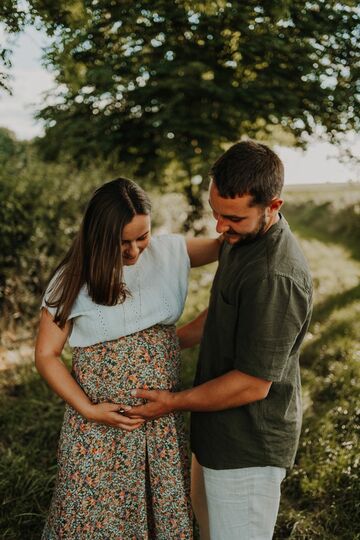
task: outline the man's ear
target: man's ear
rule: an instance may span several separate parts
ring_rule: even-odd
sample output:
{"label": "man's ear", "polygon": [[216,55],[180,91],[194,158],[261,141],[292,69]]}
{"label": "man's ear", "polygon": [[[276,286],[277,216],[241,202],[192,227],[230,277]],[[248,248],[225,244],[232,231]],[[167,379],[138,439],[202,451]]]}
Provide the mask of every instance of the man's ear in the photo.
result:
{"label": "man's ear", "polygon": [[271,202],[269,206],[269,207],[270,212],[278,212],[282,206],[284,201],[282,199],[278,198],[274,198]]}

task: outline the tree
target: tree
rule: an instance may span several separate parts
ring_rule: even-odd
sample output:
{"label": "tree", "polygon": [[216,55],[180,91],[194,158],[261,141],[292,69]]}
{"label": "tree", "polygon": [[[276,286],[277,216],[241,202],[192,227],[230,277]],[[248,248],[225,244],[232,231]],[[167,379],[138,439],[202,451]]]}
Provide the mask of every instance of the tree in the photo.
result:
{"label": "tree", "polygon": [[[3,31],[9,34],[19,32],[23,25],[25,16],[25,12],[20,8],[18,0],[3,0],[0,5],[0,21],[2,24]],[[0,45],[0,90],[10,92],[10,88],[8,83],[9,75],[8,71],[11,66],[11,50],[5,43]]]}
{"label": "tree", "polygon": [[65,151],[81,163],[96,156],[113,156],[120,162],[131,166],[135,174],[146,176],[154,183],[164,183],[173,173],[195,206],[199,187],[210,162],[220,153],[223,146],[245,135],[260,138],[280,128],[293,134],[299,144],[320,125],[330,137],[359,127],[359,103],[356,94],[359,70],[359,10],[355,1],[313,0],[242,1],[154,0],[64,0],[55,5],[33,0],[30,4],[34,16],[41,17],[49,32],[55,33],[54,45],[47,51],[46,62],[55,71],[59,89],[56,101],[41,110],[39,116],[45,120],[46,134],[40,143],[47,158],[56,159]]}
{"label": "tree", "polygon": [[20,146],[21,148],[21,142],[17,141],[14,133],[10,130],[6,128],[0,128],[0,166],[5,165],[8,160],[14,157],[14,155],[18,153]]}

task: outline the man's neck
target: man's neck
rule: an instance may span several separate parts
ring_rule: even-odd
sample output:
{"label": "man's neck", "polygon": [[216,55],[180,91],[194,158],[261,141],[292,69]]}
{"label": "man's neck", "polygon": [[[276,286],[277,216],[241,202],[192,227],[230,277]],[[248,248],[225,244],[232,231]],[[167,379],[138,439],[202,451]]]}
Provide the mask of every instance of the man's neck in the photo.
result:
{"label": "man's neck", "polygon": [[269,222],[264,230],[264,234],[265,234],[269,231],[271,227],[277,223],[280,219],[280,216],[278,212],[276,212],[276,214],[270,218]]}

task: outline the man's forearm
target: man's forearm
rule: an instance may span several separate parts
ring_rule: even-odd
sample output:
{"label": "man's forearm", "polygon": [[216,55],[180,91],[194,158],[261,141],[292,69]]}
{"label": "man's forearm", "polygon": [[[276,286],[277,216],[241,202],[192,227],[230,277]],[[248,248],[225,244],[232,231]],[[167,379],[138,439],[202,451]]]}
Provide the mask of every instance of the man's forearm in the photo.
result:
{"label": "man's forearm", "polygon": [[147,420],[163,416],[174,411],[197,411],[206,412],[230,409],[260,400],[266,397],[271,386],[271,382],[248,375],[236,370],[234,370],[191,389],[178,392],[172,392],[165,390],[134,390],[130,393],[135,397],[147,400],[145,405],[125,408],[129,417],[140,417]]}
{"label": "man's forearm", "polygon": [[272,382],[259,379],[235,370],[234,370],[223,375],[193,388],[172,394],[170,398],[172,410],[197,411],[211,411],[222,410],[236,407],[266,398]]}
{"label": "man's forearm", "polygon": [[193,320],[188,323],[177,329],[177,335],[179,339],[181,349],[192,347],[200,343],[203,332],[204,327],[206,320],[208,309],[207,309],[202,312]]}

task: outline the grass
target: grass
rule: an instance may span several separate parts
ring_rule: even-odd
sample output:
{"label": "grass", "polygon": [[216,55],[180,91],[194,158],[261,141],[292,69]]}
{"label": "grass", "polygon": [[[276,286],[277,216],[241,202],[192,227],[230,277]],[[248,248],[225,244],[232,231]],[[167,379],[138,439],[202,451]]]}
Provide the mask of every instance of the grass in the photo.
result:
{"label": "grass", "polygon": [[317,319],[315,314],[312,327],[317,329],[305,346],[302,357],[303,371],[303,385],[306,398],[303,432],[295,466],[286,480],[284,488],[284,495],[279,518],[276,538],[313,539],[349,539],[360,538],[359,516],[360,483],[358,449],[359,445],[359,418],[358,393],[359,367],[360,303],[357,290],[351,302],[347,296],[344,307],[340,308],[338,302],[333,312],[323,319],[321,310],[317,311],[321,316]]}
{"label": "grass", "polygon": [[[343,220],[348,206],[354,206],[354,193],[340,204],[337,198],[337,209],[327,213],[322,206],[326,200],[326,194],[322,190],[316,202],[316,191],[310,189],[310,194],[303,193],[287,204],[286,217],[297,234],[310,263],[314,279],[316,303],[312,323],[301,355],[304,398],[304,425],[296,464],[284,483],[280,512],[274,539],[314,540],[360,539],[359,516],[360,486],[358,448],[359,427],[358,386],[359,375],[360,295],[360,254],[354,243],[344,236]],[[47,387],[30,365],[2,375],[0,405],[0,490],[1,496],[0,537],[5,540],[34,540],[39,538],[53,488],[56,469],[56,448],[63,411],[63,404]],[[188,300],[183,320],[189,319],[206,307],[214,266],[192,271]],[[197,349],[185,352],[183,359],[183,386],[191,386],[196,361]],[[358,221],[355,213],[348,213],[353,219],[353,237],[357,235]],[[326,219],[334,215],[338,229],[336,235]]]}
{"label": "grass", "polygon": [[56,467],[54,460],[60,424],[63,412],[63,405],[41,380],[30,366],[26,366],[9,375],[6,381],[1,381],[3,385],[0,406],[0,427],[2,435],[0,449],[0,491],[2,495],[0,518],[1,538],[5,540],[38,539],[51,494]]}

